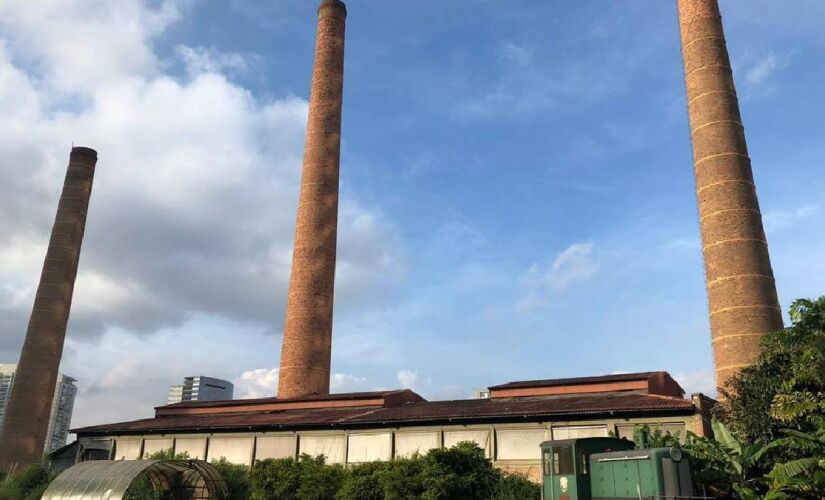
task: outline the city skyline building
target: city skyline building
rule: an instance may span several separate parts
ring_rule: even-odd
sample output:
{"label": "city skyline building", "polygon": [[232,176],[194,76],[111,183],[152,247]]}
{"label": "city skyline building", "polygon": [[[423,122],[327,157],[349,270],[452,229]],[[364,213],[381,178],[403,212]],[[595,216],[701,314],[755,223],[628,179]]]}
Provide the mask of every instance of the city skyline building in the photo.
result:
{"label": "city skyline building", "polygon": [[197,376],[185,376],[182,384],[170,386],[167,400],[167,404],[171,404],[194,401],[211,401],[232,400],[234,393],[234,387],[231,382],[221,379],[199,375]]}
{"label": "city skyline building", "polygon": [[[47,435],[44,451],[48,453],[66,445],[77,392],[77,380],[64,374],[60,373],[56,385],[50,413]],[[8,401],[17,368],[17,364],[0,364],[0,430],[4,424]]]}

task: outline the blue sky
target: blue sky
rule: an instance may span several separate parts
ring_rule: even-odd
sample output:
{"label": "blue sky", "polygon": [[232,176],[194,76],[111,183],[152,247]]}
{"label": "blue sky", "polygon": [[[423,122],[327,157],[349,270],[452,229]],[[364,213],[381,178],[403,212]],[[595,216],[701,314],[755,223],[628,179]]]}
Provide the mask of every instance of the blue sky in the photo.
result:
{"label": "blue sky", "polygon": [[[466,397],[472,389],[513,380],[667,369],[690,390],[712,391],[712,366],[675,4],[658,0],[626,2],[444,1],[349,1],[341,189],[342,197],[332,383],[338,391],[410,386],[430,398]],[[3,166],[0,218],[9,230],[0,239],[0,362],[16,362],[71,140],[97,147],[101,154],[63,369],[81,380],[75,425],[147,416],[176,379],[196,372],[237,381],[238,397],[274,394],[314,40],[314,2],[239,0],[224,2],[121,0],[117,2],[11,0],[0,7],[0,108],[5,111],[0,153],[15,160]],[[815,0],[786,1],[721,1],[745,125],[783,309],[795,298],[824,294],[825,133],[822,82],[825,75],[825,5]]]}

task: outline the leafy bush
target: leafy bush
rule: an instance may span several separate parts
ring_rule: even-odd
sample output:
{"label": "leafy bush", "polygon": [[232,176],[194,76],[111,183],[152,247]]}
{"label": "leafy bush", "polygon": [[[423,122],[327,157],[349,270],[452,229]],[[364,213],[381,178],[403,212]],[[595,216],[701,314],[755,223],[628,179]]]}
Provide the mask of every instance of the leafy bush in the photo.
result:
{"label": "leafy bush", "polygon": [[476,499],[485,499],[494,497],[501,478],[500,472],[493,467],[491,461],[485,457],[484,451],[479,448],[475,443],[463,442],[450,449],[433,449],[424,457],[427,473],[425,498],[449,500]]}
{"label": "leafy bush", "polygon": [[298,461],[291,459],[265,460],[257,463],[252,469],[250,474],[251,490],[251,499],[256,500],[326,500],[333,499],[340,488],[344,479],[346,471],[340,465],[325,465],[325,458],[321,456],[312,458],[308,455],[302,455]]}
{"label": "leafy bush", "polygon": [[[412,500],[422,498],[425,492],[428,474],[424,457],[417,454],[410,458],[397,459],[389,464],[386,469],[378,473],[385,500]],[[353,472],[359,467],[355,467]]]}
{"label": "leafy bush", "polygon": [[223,458],[214,462],[213,460],[212,465],[216,467],[221,474],[226,484],[228,493],[227,500],[248,500],[250,497],[250,481],[249,474],[250,470],[248,466],[234,464]]}
{"label": "leafy bush", "polygon": [[28,467],[18,474],[5,476],[0,484],[0,500],[39,500],[54,476],[50,471],[46,462],[41,462]]}
{"label": "leafy bush", "polygon": [[384,488],[386,473],[390,467],[389,463],[383,462],[374,462],[368,464],[360,465],[352,468],[344,478],[341,487],[336,496],[336,500],[385,500]]}
{"label": "leafy bush", "polygon": [[505,474],[501,479],[498,493],[494,498],[497,500],[540,500],[541,496],[541,492],[540,487],[525,477],[517,474]]}
{"label": "leafy bush", "polygon": [[825,418],[825,296],[815,300],[803,299],[795,301],[790,308],[791,326],[780,331],[766,335],[763,339],[760,355],[755,363],[739,372],[722,392],[725,397],[720,417],[739,439],[750,442],[767,442],[784,436],[782,429],[790,429],[806,433],[815,432],[821,418]]}
{"label": "leafy bush", "polygon": [[304,455],[297,461],[291,459],[265,460],[256,464],[250,472],[251,498],[255,500],[462,500],[470,499],[491,500],[531,500],[540,498],[540,487],[519,475],[503,475],[474,443],[461,443],[454,448],[432,450],[426,455],[386,462],[377,462],[353,466],[348,469],[338,466],[325,465],[323,457],[315,458]]}

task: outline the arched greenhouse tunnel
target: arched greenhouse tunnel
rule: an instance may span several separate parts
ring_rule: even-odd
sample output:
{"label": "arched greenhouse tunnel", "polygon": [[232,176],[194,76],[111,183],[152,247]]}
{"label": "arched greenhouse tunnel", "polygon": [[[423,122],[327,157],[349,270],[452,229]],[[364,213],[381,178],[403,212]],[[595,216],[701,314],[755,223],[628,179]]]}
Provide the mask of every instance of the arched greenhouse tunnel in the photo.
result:
{"label": "arched greenhouse tunnel", "polygon": [[224,500],[227,495],[226,484],[219,471],[207,462],[195,460],[141,460],[137,461],[90,461],[81,463],[62,472],[49,486],[42,497],[42,500],[189,500]]}

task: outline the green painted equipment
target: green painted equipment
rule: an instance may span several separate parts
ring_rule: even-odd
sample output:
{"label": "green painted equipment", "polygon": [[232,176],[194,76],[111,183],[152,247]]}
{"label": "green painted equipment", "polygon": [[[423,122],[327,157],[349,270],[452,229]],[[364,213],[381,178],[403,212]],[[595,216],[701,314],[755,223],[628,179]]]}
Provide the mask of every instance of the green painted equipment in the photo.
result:
{"label": "green painted equipment", "polygon": [[612,438],[583,438],[577,439],[545,442],[541,444],[543,468],[542,499],[547,500],[607,500],[634,499],[679,500],[693,498],[693,486],[688,462],[678,448],[661,448],[636,450],[633,442]]}

